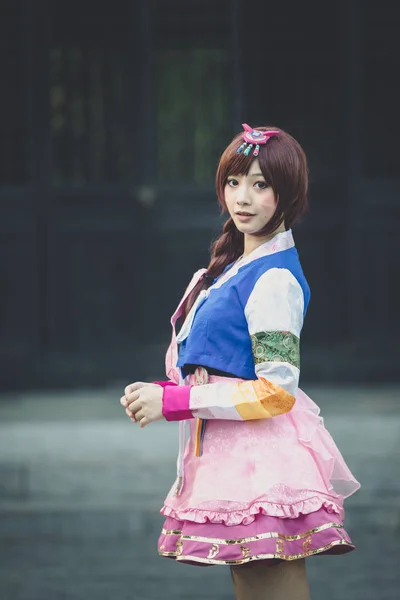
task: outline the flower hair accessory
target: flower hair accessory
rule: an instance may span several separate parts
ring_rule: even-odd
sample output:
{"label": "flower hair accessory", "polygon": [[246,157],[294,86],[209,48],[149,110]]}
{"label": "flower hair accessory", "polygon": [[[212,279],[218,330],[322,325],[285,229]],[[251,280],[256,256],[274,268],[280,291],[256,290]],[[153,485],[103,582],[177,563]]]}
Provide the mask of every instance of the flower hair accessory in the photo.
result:
{"label": "flower hair accessory", "polygon": [[243,154],[247,156],[255,146],[253,156],[258,156],[260,148],[260,145],[264,145],[271,137],[279,134],[279,131],[262,131],[256,130],[252,128],[246,124],[241,124],[245,131],[242,135],[242,138],[246,141],[237,149],[237,153],[244,151]]}

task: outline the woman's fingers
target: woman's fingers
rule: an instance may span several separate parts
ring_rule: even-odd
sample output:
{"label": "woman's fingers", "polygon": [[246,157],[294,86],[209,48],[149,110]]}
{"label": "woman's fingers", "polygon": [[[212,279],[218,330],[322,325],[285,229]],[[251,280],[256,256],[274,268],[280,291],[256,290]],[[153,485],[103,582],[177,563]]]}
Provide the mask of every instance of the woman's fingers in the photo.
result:
{"label": "woman's fingers", "polygon": [[138,390],[142,387],[146,385],[146,383],[142,382],[138,381],[140,382],[135,382],[126,386],[125,390],[124,391],[127,396],[133,392]]}
{"label": "woman's fingers", "polygon": [[141,428],[142,428],[149,424],[150,420],[145,416],[143,410],[139,409],[136,413],[134,413],[129,409],[131,408],[126,408],[125,411],[130,420],[135,423],[139,423]]}
{"label": "woman's fingers", "polygon": [[125,409],[127,415],[134,423],[140,423],[140,427],[143,428],[151,422],[145,415],[143,406],[139,399],[140,397],[140,391],[144,386],[149,385],[153,386],[156,384],[147,384],[143,382],[136,382],[125,387],[125,395],[120,398],[120,403]]}
{"label": "woman's fingers", "polygon": [[137,422],[135,417],[127,408],[126,411],[125,411],[130,420],[135,423]]}
{"label": "woman's fingers", "polygon": [[120,399],[120,404],[125,408],[129,408],[129,405],[136,401],[137,399],[136,397],[132,397],[132,393],[129,397],[125,396],[122,396]]}
{"label": "woman's fingers", "polygon": [[136,414],[142,407],[142,405],[140,401],[138,400],[133,401],[135,402],[129,402],[127,406],[127,409],[134,414]]}
{"label": "woman's fingers", "polygon": [[131,403],[137,401],[140,396],[140,390],[141,389],[137,390],[125,395],[127,402],[128,407]]}
{"label": "woman's fingers", "polygon": [[145,418],[145,415],[143,409],[141,409],[137,411],[134,416],[136,421],[139,422],[144,418]]}
{"label": "woman's fingers", "polygon": [[134,392],[128,395],[126,395],[121,397],[120,400],[120,404],[125,408],[129,407],[129,405],[137,400],[139,396],[139,392]]}

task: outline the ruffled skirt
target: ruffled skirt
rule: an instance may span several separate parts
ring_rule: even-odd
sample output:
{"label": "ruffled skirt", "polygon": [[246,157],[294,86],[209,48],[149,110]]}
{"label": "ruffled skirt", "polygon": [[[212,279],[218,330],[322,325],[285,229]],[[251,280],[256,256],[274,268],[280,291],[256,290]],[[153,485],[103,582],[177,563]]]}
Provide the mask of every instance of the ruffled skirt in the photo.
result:
{"label": "ruffled skirt", "polygon": [[272,419],[249,421],[208,420],[203,445],[202,457],[194,456],[195,419],[190,420],[191,434],[185,452],[185,484],[180,494],[176,494],[176,484],[172,487],[160,512],[167,517],[157,544],[160,555],[197,565],[235,565],[257,560],[276,561],[296,559],[323,553],[335,554],[351,551],[354,547],[343,526],[344,513],[343,500],[359,488],[359,484],[351,473],[329,433],[325,428],[317,405],[299,389],[293,409],[288,413]]}

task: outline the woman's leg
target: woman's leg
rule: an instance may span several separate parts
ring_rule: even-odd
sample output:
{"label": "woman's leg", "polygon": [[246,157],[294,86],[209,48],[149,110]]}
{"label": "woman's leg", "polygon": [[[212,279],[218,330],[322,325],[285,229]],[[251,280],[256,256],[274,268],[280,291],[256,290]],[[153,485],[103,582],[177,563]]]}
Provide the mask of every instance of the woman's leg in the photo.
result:
{"label": "woman's leg", "polygon": [[309,589],[306,572],[305,559],[298,559],[291,562],[282,562],[275,565],[268,565],[261,561],[256,561],[239,566],[231,567],[232,579],[237,600],[310,600]]}

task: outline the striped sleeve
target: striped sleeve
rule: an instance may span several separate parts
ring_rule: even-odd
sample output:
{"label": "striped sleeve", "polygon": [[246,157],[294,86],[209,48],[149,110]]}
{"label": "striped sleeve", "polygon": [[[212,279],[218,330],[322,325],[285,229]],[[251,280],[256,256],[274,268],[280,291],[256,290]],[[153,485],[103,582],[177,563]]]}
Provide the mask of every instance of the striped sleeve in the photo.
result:
{"label": "striped sleeve", "polygon": [[164,414],[168,414],[167,420],[178,420],[192,416],[201,419],[249,420],[273,417],[290,411],[294,403],[299,379],[300,365],[299,339],[303,321],[304,299],[301,287],[289,270],[276,268],[269,270],[260,277],[251,293],[245,308],[245,312],[251,341],[257,379],[241,382],[224,381],[198,386],[185,386],[177,403],[176,390],[165,388]]}

